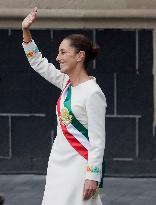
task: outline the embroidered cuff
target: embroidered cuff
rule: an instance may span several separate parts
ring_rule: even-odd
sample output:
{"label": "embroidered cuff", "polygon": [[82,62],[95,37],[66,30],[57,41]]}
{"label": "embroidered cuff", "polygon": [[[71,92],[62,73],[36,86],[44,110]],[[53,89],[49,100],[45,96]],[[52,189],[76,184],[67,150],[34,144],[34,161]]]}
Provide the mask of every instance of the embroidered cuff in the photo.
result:
{"label": "embroidered cuff", "polygon": [[101,172],[100,171],[99,167],[95,166],[91,166],[87,165],[86,172],[97,173],[97,174]]}
{"label": "embroidered cuff", "polygon": [[86,170],[86,179],[94,180],[100,182],[101,178],[101,169],[99,167],[95,166],[93,166],[87,165]]}
{"label": "embroidered cuff", "polygon": [[39,50],[37,46],[34,41],[33,39],[31,42],[27,44],[23,43],[22,44],[23,47],[26,55],[28,57],[26,58],[30,58],[33,57],[38,51],[39,53]]}
{"label": "embroidered cuff", "polygon": [[26,51],[26,56],[29,58],[34,56],[38,51],[39,53],[39,50],[37,46],[35,46],[37,47],[33,49],[27,52]]}

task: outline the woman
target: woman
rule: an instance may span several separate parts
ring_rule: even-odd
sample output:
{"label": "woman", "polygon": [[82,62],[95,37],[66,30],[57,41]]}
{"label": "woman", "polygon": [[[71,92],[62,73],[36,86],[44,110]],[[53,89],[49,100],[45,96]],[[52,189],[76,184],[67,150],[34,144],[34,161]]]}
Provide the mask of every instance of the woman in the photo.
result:
{"label": "woman", "polygon": [[32,38],[29,28],[36,18],[37,12],[37,8],[34,8],[32,12],[22,21],[23,39],[23,47],[31,67],[47,80],[62,90],[61,96],[58,100],[56,109],[58,125],[57,128],[57,136],[53,145],[48,164],[45,190],[42,205],[101,205],[102,203],[97,190],[102,177],[102,166],[105,143],[105,120],[106,100],[102,91],[96,82],[95,78],[89,76],[86,71],[88,62],[96,57],[98,49],[92,46],[92,44],[85,36],[78,34],[68,36],[61,42],[56,60],[60,63],[60,70],[56,69],[54,65],[48,62],[46,58],[43,58]]}

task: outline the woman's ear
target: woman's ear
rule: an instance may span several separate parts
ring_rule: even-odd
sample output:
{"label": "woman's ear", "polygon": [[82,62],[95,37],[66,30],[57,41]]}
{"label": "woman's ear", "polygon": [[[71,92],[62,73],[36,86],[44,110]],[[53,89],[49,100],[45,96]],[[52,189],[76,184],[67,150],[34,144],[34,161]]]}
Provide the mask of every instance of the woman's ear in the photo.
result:
{"label": "woman's ear", "polygon": [[83,51],[79,51],[77,59],[77,62],[84,62],[85,58],[85,52]]}

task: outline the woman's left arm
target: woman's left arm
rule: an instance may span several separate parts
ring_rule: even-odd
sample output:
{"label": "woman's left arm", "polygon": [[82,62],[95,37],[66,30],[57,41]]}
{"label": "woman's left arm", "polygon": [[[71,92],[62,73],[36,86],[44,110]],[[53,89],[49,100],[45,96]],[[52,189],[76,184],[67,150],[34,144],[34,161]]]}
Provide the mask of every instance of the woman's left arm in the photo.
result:
{"label": "woman's left arm", "polygon": [[102,165],[104,152],[105,146],[105,122],[106,104],[106,100],[104,95],[102,91],[101,90],[97,90],[90,95],[87,101],[86,107],[88,119],[88,134],[90,143],[90,147],[88,151],[88,163],[86,171],[86,179],[94,180],[100,182],[102,174]]}
{"label": "woman's left arm", "polygon": [[[105,96],[103,92],[99,89],[91,94],[87,99],[86,108],[88,120],[88,134],[90,143],[90,147],[88,151],[88,163],[86,169],[86,179],[84,193],[91,193],[91,188],[95,193],[94,189],[95,185],[95,181],[100,183],[102,175],[102,165],[104,153],[105,145],[105,118],[106,108],[107,106]],[[87,189],[89,190],[87,192],[86,188]],[[86,195],[88,194],[83,194]]]}

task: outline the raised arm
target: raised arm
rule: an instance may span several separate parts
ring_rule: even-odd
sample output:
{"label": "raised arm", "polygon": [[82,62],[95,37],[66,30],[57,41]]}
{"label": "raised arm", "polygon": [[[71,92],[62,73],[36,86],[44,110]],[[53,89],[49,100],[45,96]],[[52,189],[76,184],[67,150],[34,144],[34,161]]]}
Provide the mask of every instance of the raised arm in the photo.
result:
{"label": "raised arm", "polygon": [[41,52],[39,52],[39,50],[33,39],[30,31],[30,27],[37,17],[37,7],[35,7],[30,14],[28,14],[22,23],[23,37],[23,44],[22,44],[26,55],[31,66],[31,67],[43,77],[51,83],[58,87],[58,88],[63,89],[63,88],[66,83],[68,79],[68,76],[60,72],[60,70],[56,69],[54,65],[50,63],[47,62],[49,61],[45,58],[43,58]]}
{"label": "raised arm", "polygon": [[31,11],[33,12],[29,13],[23,21],[22,24],[23,38],[23,42],[27,43],[26,44],[30,42],[31,42],[32,38],[32,36],[29,29],[30,29],[31,26],[34,21],[36,20],[37,16],[37,7],[36,7]]}

